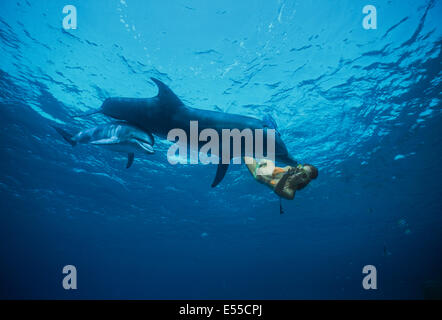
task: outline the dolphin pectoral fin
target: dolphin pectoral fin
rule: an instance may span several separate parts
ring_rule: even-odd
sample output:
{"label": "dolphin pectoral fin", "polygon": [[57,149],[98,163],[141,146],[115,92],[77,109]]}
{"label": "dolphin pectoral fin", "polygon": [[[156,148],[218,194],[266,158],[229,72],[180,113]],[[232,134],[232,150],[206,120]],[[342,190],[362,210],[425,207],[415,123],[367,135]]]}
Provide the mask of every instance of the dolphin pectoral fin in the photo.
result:
{"label": "dolphin pectoral fin", "polygon": [[147,133],[152,142],[152,146],[153,146],[155,142],[155,138],[154,138],[153,134],[149,133]]}
{"label": "dolphin pectoral fin", "polygon": [[149,144],[145,142],[137,140],[134,141],[138,144],[138,146],[148,153],[151,154],[155,153],[155,152],[152,145]]}
{"label": "dolphin pectoral fin", "polygon": [[170,88],[158,79],[151,77],[151,80],[156,84],[158,88],[158,92],[157,96],[161,104],[168,107],[169,108],[173,108],[185,105],[182,102]]}
{"label": "dolphin pectoral fin", "polygon": [[96,140],[94,141],[89,142],[94,145],[106,145],[117,144],[121,141],[116,137],[112,137],[112,138]]}
{"label": "dolphin pectoral fin", "polygon": [[130,168],[133,163],[134,159],[134,153],[132,152],[130,153],[128,153],[128,159],[127,163],[126,168]]}
{"label": "dolphin pectoral fin", "polygon": [[73,147],[75,146],[77,142],[71,138],[74,136],[63,129],[55,126],[52,126],[63,138],[66,141]]}
{"label": "dolphin pectoral fin", "polygon": [[225,164],[219,163],[217,169],[216,175],[214,180],[211,186],[212,188],[217,186],[223,179],[228,169],[229,165],[230,164]]}

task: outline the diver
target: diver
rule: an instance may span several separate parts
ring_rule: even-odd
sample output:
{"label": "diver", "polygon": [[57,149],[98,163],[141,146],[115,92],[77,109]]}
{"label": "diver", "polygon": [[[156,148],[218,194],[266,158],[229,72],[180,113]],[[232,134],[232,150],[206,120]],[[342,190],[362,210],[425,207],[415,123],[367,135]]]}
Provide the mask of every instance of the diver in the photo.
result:
{"label": "diver", "polygon": [[[295,167],[287,166],[283,168],[274,166],[276,165],[271,160],[265,159],[257,160],[250,157],[244,157],[244,160],[251,174],[257,181],[266,185],[272,189],[280,198],[284,198],[290,200],[294,199],[296,191],[304,188],[309,184],[311,180],[316,179],[318,175],[318,169],[312,165],[309,164],[299,165]],[[280,214],[284,213],[280,202]]]}

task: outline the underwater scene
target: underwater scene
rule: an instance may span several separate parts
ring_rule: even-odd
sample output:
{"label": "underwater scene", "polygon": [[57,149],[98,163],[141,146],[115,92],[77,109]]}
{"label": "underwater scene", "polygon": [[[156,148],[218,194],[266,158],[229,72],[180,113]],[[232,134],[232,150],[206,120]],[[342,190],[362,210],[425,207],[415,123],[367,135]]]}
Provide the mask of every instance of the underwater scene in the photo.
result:
{"label": "underwater scene", "polygon": [[[442,296],[442,172],[441,165],[442,145],[441,88],[442,0],[295,0],[220,0],[93,0],[6,0],[0,2],[0,299],[424,299]],[[254,166],[243,163],[192,163],[173,153],[174,142],[167,137],[173,127],[191,133],[191,120],[198,120],[200,140],[202,129],[251,128],[275,134],[275,157],[265,165],[276,165],[266,177],[256,173],[265,162],[252,158]],[[191,148],[185,159],[195,155]]]}

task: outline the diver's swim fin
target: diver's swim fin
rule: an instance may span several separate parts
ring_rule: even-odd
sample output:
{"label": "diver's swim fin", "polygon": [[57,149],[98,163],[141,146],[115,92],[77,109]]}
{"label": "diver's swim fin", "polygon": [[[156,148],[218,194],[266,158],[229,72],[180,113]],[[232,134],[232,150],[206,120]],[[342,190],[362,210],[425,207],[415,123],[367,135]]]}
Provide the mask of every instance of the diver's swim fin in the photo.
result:
{"label": "diver's swim fin", "polygon": [[230,164],[225,164],[219,163],[217,169],[216,175],[214,180],[211,186],[212,188],[215,187],[221,182],[225,175],[228,169],[229,165]]}
{"label": "diver's swim fin", "polygon": [[132,152],[130,153],[128,153],[128,159],[127,163],[126,168],[130,168],[133,163],[134,159],[134,153]]}
{"label": "diver's swim fin", "polygon": [[64,139],[66,141],[73,147],[78,143],[71,138],[74,136],[63,129],[60,128],[55,126],[52,126]]}

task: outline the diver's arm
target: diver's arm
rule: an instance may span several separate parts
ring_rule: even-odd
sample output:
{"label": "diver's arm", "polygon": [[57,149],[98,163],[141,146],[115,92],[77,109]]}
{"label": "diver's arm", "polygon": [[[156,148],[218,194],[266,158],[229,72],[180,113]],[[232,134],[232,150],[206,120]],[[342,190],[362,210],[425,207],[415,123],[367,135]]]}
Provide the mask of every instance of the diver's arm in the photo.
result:
{"label": "diver's arm", "polygon": [[296,190],[294,188],[290,187],[286,187],[287,181],[292,174],[293,174],[291,170],[290,170],[285,174],[283,176],[274,187],[274,192],[280,196],[290,200],[293,200],[295,195]]}
{"label": "diver's arm", "polygon": [[245,162],[247,167],[251,174],[255,177],[255,172],[257,165],[257,163],[255,159],[251,157],[243,157],[244,162]]}

